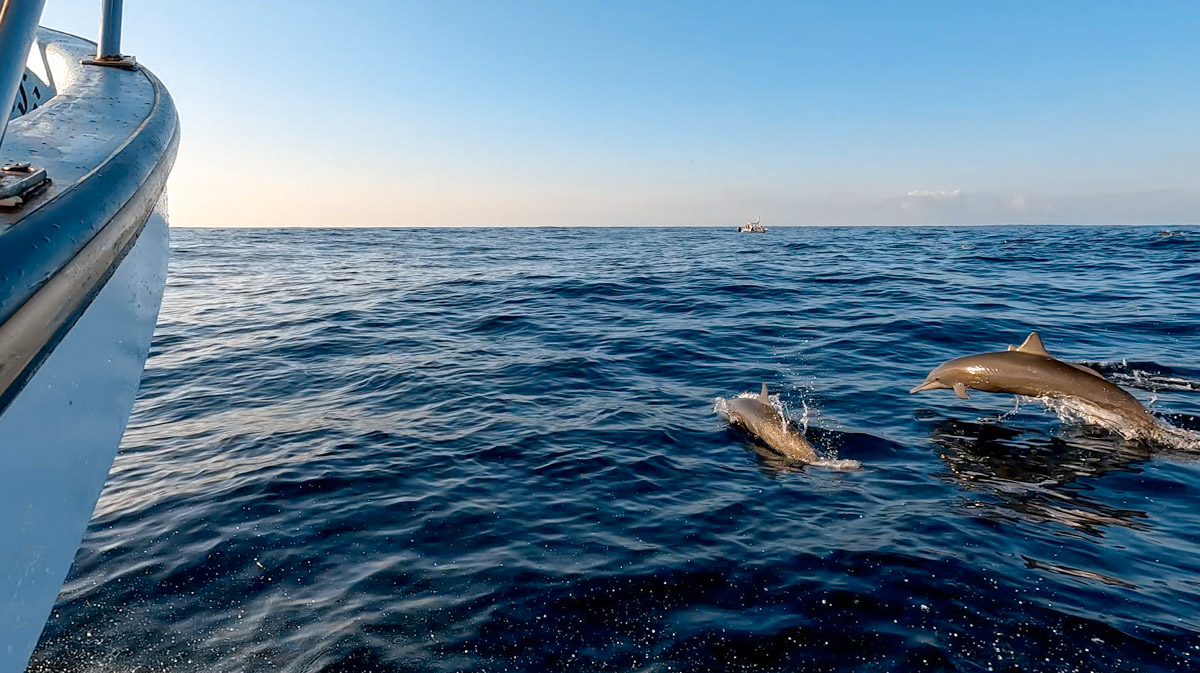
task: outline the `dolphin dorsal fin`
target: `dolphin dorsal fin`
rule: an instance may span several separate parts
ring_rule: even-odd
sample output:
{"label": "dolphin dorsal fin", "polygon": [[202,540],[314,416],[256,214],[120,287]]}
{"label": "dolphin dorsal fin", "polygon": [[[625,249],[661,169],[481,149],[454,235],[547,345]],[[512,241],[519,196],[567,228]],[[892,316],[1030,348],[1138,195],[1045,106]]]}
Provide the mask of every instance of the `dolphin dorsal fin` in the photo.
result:
{"label": "dolphin dorsal fin", "polygon": [[1045,349],[1043,344],[1037,332],[1031,332],[1025,341],[1020,346],[1015,349],[1020,352],[1050,357],[1050,355]]}
{"label": "dolphin dorsal fin", "polygon": [[759,401],[764,404],[770,404],[769,400],[767,384],[764,381],[759,398]]}

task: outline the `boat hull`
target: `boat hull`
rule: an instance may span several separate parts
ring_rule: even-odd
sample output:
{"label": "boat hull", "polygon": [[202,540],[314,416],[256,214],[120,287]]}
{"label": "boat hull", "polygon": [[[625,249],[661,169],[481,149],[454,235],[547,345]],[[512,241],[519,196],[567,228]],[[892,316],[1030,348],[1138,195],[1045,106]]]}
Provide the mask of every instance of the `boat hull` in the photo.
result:
{"label": "boat hull", "polygon": [[135,244],[78,320],[0,417],[0,454],[4,462],[0,475],[0,632],[5,636],[0,651],[0,671],[23,671],[70,567],[108,474],[136,396],[162,298],[168,262],[168,228],[164,196],[150,214]]}
{"label": "boat hull", "polygon": [[23,671],[73,560],[106,479],[136,396],[164,289],[168,252],[165,186],[179,143],[179,120],[169,93],[149,70],[85,65],[97,47],[84,39],[41,28],[26,65],[24,87],[33,86],[15,106],[0,151],[0,164],[12,164],[16,173],[45,174],[50,180],[7,200],[0,210],[0,355],[0,673]]}

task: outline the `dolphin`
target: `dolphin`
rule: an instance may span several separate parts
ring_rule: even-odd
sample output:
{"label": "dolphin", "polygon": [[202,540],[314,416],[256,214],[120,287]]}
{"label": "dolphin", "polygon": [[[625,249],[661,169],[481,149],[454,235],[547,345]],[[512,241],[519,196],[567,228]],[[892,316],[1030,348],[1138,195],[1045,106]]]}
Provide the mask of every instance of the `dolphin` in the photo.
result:
{"label": "dolphin", "polygon": [[814,448],[795,425],[781,415],[769,401],[767,386],[764,382],[759,397],[738,397],[725,400],[727,420],[758,439],[790,461],[809,463],[817,462],[820,458]]}
{"label": "dolphin", "polygon": [[1160,428],[1154,417],[1137,399],[1090,368],[1056,359],[1046,351],[1038,334],[1033,331],[1021,346],[1011,346],[1005,351],[970,355],[950,360],[931,371],[924,382],[911,390],[910,394],[927,390],[952,389],[959,398],[969,399],[968,389],[990,392],[1010,393],[1022,396],[1061,401],[1083,407],[1089,419],[1118,432],[1127,437],[1154,437]]}

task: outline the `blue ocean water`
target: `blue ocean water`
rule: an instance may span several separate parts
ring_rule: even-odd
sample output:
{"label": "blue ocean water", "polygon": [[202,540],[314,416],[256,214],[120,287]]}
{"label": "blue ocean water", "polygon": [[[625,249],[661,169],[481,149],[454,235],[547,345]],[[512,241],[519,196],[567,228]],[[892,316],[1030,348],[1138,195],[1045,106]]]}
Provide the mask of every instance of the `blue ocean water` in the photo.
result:
{"label": "blue ocean water", "polygon": [[[1200,452],[1194,447],[1140,445],[999,394],[907,393],[938,363],[958,355],[1005,348],[1036,328],[1052,354],[1092,364],[1182,430],[1200,431],[1200,229],[990,227],[986,228],[776,228],[764,236],[707,229],[174,230],[168,287],[139,402],[82,548],[31,663],[30,671],[1180,671],[1200,669]],[[863,462],[861,470],[845,471],[783,465],[714,414],[714,399],[757,390],[765,380],[825,454]]]}

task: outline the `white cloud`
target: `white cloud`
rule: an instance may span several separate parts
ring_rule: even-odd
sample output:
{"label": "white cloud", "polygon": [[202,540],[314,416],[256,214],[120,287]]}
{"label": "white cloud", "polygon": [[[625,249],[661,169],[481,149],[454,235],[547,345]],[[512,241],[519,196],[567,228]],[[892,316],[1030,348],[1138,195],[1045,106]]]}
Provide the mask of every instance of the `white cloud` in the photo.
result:
{"label": "white cloud", "polygon": [[959,196],[961,192],[959,189],[955,189],[951,191],[912,190],[907,193],[907,197],[938,198],[944,199],[947,198],[953,198]]}

